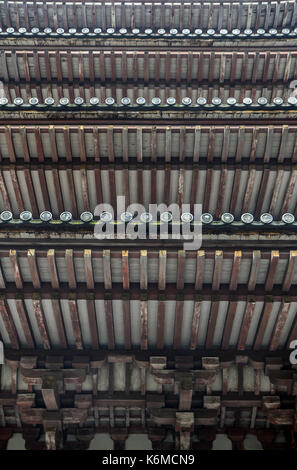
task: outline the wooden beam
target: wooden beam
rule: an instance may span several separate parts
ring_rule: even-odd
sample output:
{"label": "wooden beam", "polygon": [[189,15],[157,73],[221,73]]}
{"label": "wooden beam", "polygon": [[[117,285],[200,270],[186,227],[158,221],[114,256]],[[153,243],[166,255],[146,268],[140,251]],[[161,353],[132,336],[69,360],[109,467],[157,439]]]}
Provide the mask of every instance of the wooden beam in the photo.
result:
{"label": "wooden beam", "polygon": [[59,340],[61,347],[66,349],[68,346],[67,341],[64,324],[63,318],[60,305],[60,300],[57,298],[52,298],[51,301],[54,317],[57,329]]}
{"label": "wooden beam", "polygon": [[216,250],[215,254],[215,258],[213,276],[212,289],[216,291],[219,290],[220,286],[221,278],[221,273],[223,258],[223,252],[220,250]]}
{"label": "wooden beam", "polygon": [[75,345],[77,349],[83,349],[83,342],[81,329],[79,316],[77,304],[76,300],[75,295],[71,295],[69,299],[68,298],[68,303],[71,321],[75,340]]}
{"label": "wooden beam", "polygon": [[48,264],[49,268],[50,275],[52,288],[55,289],[59,289],[60,286],[59,281],[56,265],[55,258],[55,250],[53,249],[49,249],[47,253]]}
{"label": "wooden beam", "polygon": [[141,290],[147,290],[148,282],[147,262],[147,250],[141,250],[140,253],[140,286]]}
{"label": "wooden beam", "polygon": [[92,264],[92,250],[88,249],[85,249],[84,252],[84,262],[85,274],[86,284],[88,289],[94,289],[94,280]]}
{"label": "wooden beam", "polygon": [[273,305],[273,302],[270,300],[266,300],[264,305],[263,310],[261,317],[259,321],[259,324],[255,339],[253,348],[255,351],[261,349],[262,344],[266,329],[271,313]]}
{"label": "wooden beam", "polygon": [[244,350],[245,348],[250,326],[254,312],[255,308],[255,302],[253,301],[248,301],[246,305],[246,307],[241,326],[237,347],[238,350]]}
{"label": "wooden beam", "polygon": [[159,255],[159,266],[158,285],[158,289],[161,290],[165,290],[166,286],[166,262],[167,254],[166,250],[160,250]]}
{"label": "wooden beam", "polygon": [[209,349],[213,348],[213,344],[215,329],[217,321],[219,306],[219,302],[217,301],[212,301],[211,306],[208,323],[207,334],[205,345],[205,349]]}
{"label": "wooden beam", "polygon": [[66,249],[65,252],[65,260],[67,271],[68,280],[69,288],[72,289],[76,289],[77,285],[76,281],[74,265],[73,254],[73,249]]}
{"label": "wooden beam", "polygon": [[265,286],[265,290],[270,292],[273,288],[275,278],[279,259],[279,251],[275,250],[271,251],[271,256],[270,263],[266,280]]}
{"label": "wooden beam", "polygon": [[114,349],[115,347],[114,325],[113,315],[112,300],[108,299],[104,299],[104,303],[106,318],[107,333],[108,343],[108,349]]}
{"label": "wooden beam", "polygon": [[146,296],[142,296],[142,298],[140,302],[140,339],[141,337],[140,344],[140,349],[143,350],[147,350],[148,348],[148,311],[147,298]]}
{"label": "wooden beam", "polygon": [[204,264],[205,266],[205,251],[203,250],[198,250],[197,252],[196,265],[195,287],[196,290],[201,290],[203,286]]}
{"label": "wooden beam", "polygon": [[90,332],[92,349],[99,349],[99,345],[98,330],[96,315],[95,303],[93,298],[89,298],[85,301],[87,302],[87,307],[88,317]]}
{"label": "wooden beam", "polygon": [[297,258],[297,251],[295,250],[291,250],[290,252],[289,259],[285,276],[283,281],[282,288],[286,292],[290,290],[292,283],[296,266]]}
{"label": "wooden beam", "polygon": [[162,296],[159,296],[158,304],[157,323],[157,343],[156,345],[157,349],[163,349],[164,345],[164,341],[165,321],[165,297],[161,295]]}
{"label": "wooden beam", "polygon": [[2,297],[0,300],[0,314],[9,338],[10,343],[12,348],[17,349],[19,349],[19,341],[16,329],[13,320],[11,313],[9,312],[9,308],[6,302]]}
{"label": "wooden beam", "polygon": [[35,348],[35,344],[30,324],[27,313],[25,304],[22,299],[16,298],[15,300],[16,308],[22,328],[26,340],[27,346],[27,347],[33,349]]}
{"label": "wooden beam", "polygon": [[236,301],[230,301],[229,303],[227,315],[225,322],[223,335],[222,342],[221,346],[222,350],[227,350],[229,347],[231,334],[232,332],[233,324],[235,317],[238,304],[238,302]]}
{"label": "wooden beam", "polygon": [[201,312],[201,308],[202,304],[201,301],[194,301],[193,310],[192,325],[191,329],[190,344],[189,346],[191,350],[193,350],[197,348],[198,336],[199,327]]}
{"label": "wooden beam", "polygon": [[184,287],[185,266],[186,253],[185,250],[179,250],[178,253],[177,273],[177,288],[178,290],[182,290]]}
{"label": "wooden beam", "polygon": [[176,349],[180,349],[181,345],[182,326],[183,322],[183,320],[184,300],[179,300],[179,297],[176,301],[175,318],[174,328],[173,347],[176,351]]}
{"label": "wooden beam", "polygon": [[9,255],[13,270],[14,277],[16,286],[18,289],[23,289],[23,282],[19,265],[18,260],[17,254],[16,250],[10,250]]}
{"label": "wooden beam", "polygon": [[124,290],[128,290],[130,287],[129,265],[128,251],[129,250],[123,250],[122,253],[122,272],[123,288]]}
{"label": "wooden beam", "polygon": [[124,333],[124,346],[126,350],[130,350],[131,348],[131,321],[130,302],[130,298],[127,298],[127,294],[125,294],[125,299],[124,297],[122,302],[123,308],[123,313]]}
{"label": "wooden beam", "polygon": [[242,252],[240,251],[235,251],[234,253],[234,257],[231,275],[229,287],[231,291],[235,291],[237,289],[239,272],[240,271],[240,267],[242,256]]}
{"label": "wooden beam", "polygon": [[29,249],[27,252],[27,257],[29,265],[30,272],[34,288],[40,289],[41,287],[41,283],[38,270],[35,249]]}
{"label": "wooden beam", "polygon": [[249,277],[248,286],[248,290],[252,292],[255,288],[257,280],[257,274],[259,269],[261,258],[261,253],[258,249],[253,251],[252,259],[252,263]]}
{"label": "wooden beam", "polygon": [[104,283],[105,289],[109,289],[108,290],[112,289],[111,267],[110,258],[110,250],[103,250],[103,263],[104,279]]}
{"label": "wooden beam", "polygon": [[40,298],[38,294],[35,294],[32,300],[34,312],[37,323],[37,324],[43,345],[44,349],[51,349],[50,339],[48,334],[45,316],[43,311],[42,304]]}
{"label": "wooden beam", "polygon": [[281,335],[286,322],[291,304],[290,302],[283,302],[280,307],[271,337],[269,348],[270,351],[274,351],[278,348],[280,340]]}

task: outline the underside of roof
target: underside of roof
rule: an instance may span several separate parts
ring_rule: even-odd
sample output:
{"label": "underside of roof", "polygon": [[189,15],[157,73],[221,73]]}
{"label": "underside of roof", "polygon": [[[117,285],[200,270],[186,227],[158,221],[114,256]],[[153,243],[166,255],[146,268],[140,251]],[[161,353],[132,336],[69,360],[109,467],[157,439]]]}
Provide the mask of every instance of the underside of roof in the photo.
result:
{"label": "underside of roof", "polygon": [[[155,450],[211,449],[219,432],[229,437],[233,449],[243,449],[245,437],[252,434],[264,449],[297,448],[297,376],[291,350],[297,339],[297,221],[297,91],[297,5],[295,1],[181,2],[72,1],[40,2],[0,1],[0,338],[5,350],[0,372],[0,448],[6,448],[13,433],[22,433],[26,449],[91,449],[98,434],[110,435],[116,449],[128,448],[129,435],[146,434]],[[200,245],[188,249],[184,236],[187,226],[191,234],[201,228]],[[139,221],[132,204],[142,205]],[[176,206],[179,219],[167,219]],[[118,198],[125,196],[125,205],[119,209]],[[282,432],[285,440],[281,445],[278,440]],[[142,230],[143,238],[134,235]]]}

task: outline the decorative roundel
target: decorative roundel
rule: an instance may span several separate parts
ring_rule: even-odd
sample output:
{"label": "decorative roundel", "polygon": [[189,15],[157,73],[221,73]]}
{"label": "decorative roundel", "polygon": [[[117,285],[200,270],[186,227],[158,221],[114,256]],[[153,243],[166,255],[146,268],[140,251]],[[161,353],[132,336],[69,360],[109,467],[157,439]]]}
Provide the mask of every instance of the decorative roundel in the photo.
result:
{"label": "decorative roundel", "polygon": [[245,29],[244,32],[244,34],[249,36],[250,35],[254,32],[250,29]]}
{"label": "decorative roundel", "polygon": [[164,35],[166,33],[165,29],[161,28],[160,29],[159,28],[157,32],[159,33],[157,34]]}
{"label": "decorative roundel", "polygon": [[90,100],[90,104],[93,105],[98,105],[100,101],[97,97],[91,97]]}
{"label": "decorative roundel", "polygon": [[273,28],[271,28],[270,30],[269,28],[269,33],[272,35],[276,35],[277,33],[277,29]]}
{"label": "decorative roundel", "polygon": [[94,31],[95,34],[101,34],[102,33],[102,29],[100,28],[95,28]]}
{"label": "decorative roundel", "polygon": [[261,35],[265,34],[266,31],[264,29],[260,28],[257,30],[257,34]]}
{"label": "decorative roundel", "polygon": [[23,103],[23,99],[20,97],[18,97],[14,99],[14,104],[18,106],[22,105]]}
{"label": "decorative roundel", "polygon": [[247,105],[251,105],[253,102],[251,98],[247,97],[243,98],[243,104]]}
{"label": "decorative roundel", "polygon": [[294,28],[294,33],[297,34],[297,28]]}
{"label": "decorative roundel", "polygon": [[27,29],[23,27],[22,27],[18,29],[18,32],[21,34],[23,34],[27,32]]}
{"label": "decorative roundel", "polygon": [[290,96],[288,99],[288,103],[292,105],[296,105],[297,103],[297,98],[294,96]]}
{"label": "decorative roundel", "polygon": [[65,32],[63,28],[57,28],[56,32],[58,33],[56,34],[64,34]]}
{"label": "decorative roundel", "polygon": [[238,102],[237,101],[234,97],[231,97],[227,98],[227,104],[230,105],[234,105]]}
{"label": "decorative roundel", "polygon": [[67,211],[65,211],[60,214],[60,220],[63,222],[70,222],[72,220],[72,216],[71,212]]}
{"label": "decorative roundel", "polygon": [[47,34],[51,34],[52,33],[52,29],[48,27],[44,29],[44,33]]}
{"label": "decorative roundel", "polygon": [[161,99],[159,97],[156,97],[152,98],[152,104],[155,105],[160,105],[161,103]]}
{"label": "decorative roundel", "polygon": [[262,223],[267,224],[271,223],[273,220],[273,216],[271,214],[267,213],[263,213],[260,217],[260,219]]}
{"label": "decorative roundel", "polygon": [[166,212],[161,213],[160,218],[161,221],[165,223],[172,221],[172,217],[173,218],[171,213],[166,211]]}
{"label": "decorative roundel", "polygon": [[119,31],[119,33],[125,35],[123,34],[127,34],[127,29],[125,28],[121,28]]}
{"label": "decorative roundel", "polygon": [[182,213],[181,217],[181,221],[185,223],[189,223],[193,221],[193,215],[191,213],[187,212],[183,213]]}
{"label": "decorative roundel", "polygon": [[229,224],[233,222],[234,220],[234,216],[230,213],[223,213],[221,217],[221,220],[225,223]]}
{"label": "decorative roundel", "polygon": [[174,28],[172,29],[170,29],[170,33],[171,35],[175,35],[178,34],[178,30]]}
{"label": "decorative roundel", "polygon": [[206,98],[202,97],[198,97],[196,101],[198,105],[206,105],[207,103],[207,102]]}
{"label": "decorative roundel", "polygon": [[47,211],[44,211],[40,213],[40,219],[44,222],[49,222],[53,217],[51,212]]}
{"label": "decorative roundel", "polygon": [[215,34],[215,30],[213,29],[208,29],[207,32],[208,35],[214,35]]}
{"label": "decorative roundel", "polygon": [[227,35],[228,34],[228,30],[226,29],[221,29],[220,32],[221,35]]}
{"label": "decorative roundel", "polygon": [[147,28],[146,30],[145,28],[145,32],[144,30],[145,34],[147,34],[149,35],[153,33],[153,30],[149,28]]}
{"label": "decorative roundel", "polygon": [[213,216],[209,213],[205,213],[201,215],[201,222],[205,224],[208,224],[213,222]]}
{"label": "decorative roundel", "polygon": [[187,29],[183,29],[182,32],[182,34],[187,35],[188,35],[192,32],[190,30],[186,28]]}
{"label": "decorative roundel", "polygon": [[4,97],[2,98],[0,98],[0,105],[3,105],[1,106],[6,105],[8,104],[8,99]]}
{"label": "decorative roundel", "polygon": [[59,101],[60,104],[65,106],[66,105],[70,104],[69,103],[69,99],[66,97],[62,97]]}
{"label": "decorative roundel", "polygon": [[38,98],[34,97],[31,97],[29,100],[29,104],[32,105],[37,105],[39,102]]}
{"label": "decorative roundel", "polygon": [[281,34],[286,34],[284,35],[290,34],[290,29],[286,28],[283,28],[281,32],[283,33]]}
{"label": "decorative roundel", "polygon": [[236,28],[237,29],[233,29],[232,32],[233,35],[239,35],[240,34],[240,30]]}
{"label": "decorative roundel", "polygon": [[69,31],[70,34],[75,34],[77,32],[76,28],[70,28]]}
{"label": "decorative roundel", "polygon": [[114,98],[110,97],[109,97],[105,99],[105,104],[108,105],[113,105],[115,102]]}
{"label": "decorative roundel", "polygon": [[131,103],[131,102],[130,98],[126,97],[124,97],[121,99],[121,103],[124,105],[130,105]]}
{"label": "decorative roundel", "polygon": [[100,215],[100,220],[106,223],[109,222],[110,222],[113,220],[113,216],[112,213],[111,213],[107,211],[103,211]]}
{"label": "decorative roundel", "polygon": [[138,28],[134,28],[133,30],[132,28],[132,33],[136,35],[140,33],[140,30]]}
{"label": "decorative roundel", "polygon": [[260,97],[260,99],[259,97],[257,101],[258,103],[258,104],[262,105],[266,105],[268,102],[268,100],[264,97]]}
{"label": "decorative roundel", "polygon": [[53,105],[55,102],[55,100],[51,97],[46,97],[44,101],[46,105]]}
{"label": "decorative roundel", "polygon": [[91,222],[93,219],[93,214],[91,212],[87,211],[86,211],[82,213],[81,212],[80,219],[84,222]]}
{"label": "decorative roundel", "polygon": [[20,213],[20,220],[24,221],[24,222],[32,220],[33,216],[31,212],[29,211],[24,211]]}
{"label": "decorative roundel", "polygon": [[149,212],[145,212],[140,215],[140,220],[144,223],[148,223],[152,221],[153,220],[153,216]]}
{"label": "decorative roundel", "polygon": [[31,29],[31,33],[36,34],[40,32],[39,28],[35,27]]}
{"label": "decorative roundel", "polygon": [[84,34],[89,34],[90,31],[89,28],[84,28],[80,31]]}
{"label": "decorative roundel", "polygon": [[144,97],[139,97],[136,99],[136,103],[139,105],[145,105],[146,101]]}
{"label": "decorative roundel", "polygon": [[283,104],[283,99],[280,97],[276,97],[273,99],[273,103],[277,105],[279,105]]}
{"label": "decorative roundel", "polygon": [[74,99],[74,103],[77,105],[82,105],[84,103],[84,99],[81,97],[77,97]]}
{"label": "decorative roundel", "polygon": [[293,214],[289,213],[284,213],[282,216],[282,221],[287,224],[291,224],[295,222],[295,218]]}
{"label": "decorative roundel", "polygon": [[128,212],[125,212],[120,215],[120,218],[123,223],[124,222],[130,222],[133,218],[133,217],[132,213]]}
{"label": "decorative roundel", "polygon": [[248,213],[245,213],[241,215],[241,221],[244,223],[249,224],[253,222],[254,220],[254,216],[252,214]]}
{"label": "decorative roundel", "polygon": [[10,34],[15,32],[14,28],[12,27],[10,27],[6,29],[7,33],[11,33]]}
{"label": "decorative roundel", "polygon": [[108,34],[114,34],[115,33],[115,29],[113,28],[107,28],[107,30],[106,30]]}
{"label": "decorative roundel", "polygon": [[12,220],[13,216],[13,215],[10,211],[6,210],[2,212],[1,211],[0,218],[3,222],[7,222],[11,220]]}
{"label": "decorative roundel", "polygon": [[195,31],[194,31],[196,35],[200,35],[204,32],[200,29],[195,29]]}
{"label": "decorative roundel", "polygon": [[212,99],[212,104],[216,105],[220,105],[222,101],[221,100],[220,98],[216,97]]}
{"label": "decorative roundel", "polygon": [[187,97],[184,97],[182,100],[182,104],[187,106],[191,105],[192,101],[191,98]]}
{"label": "decorative roundel", "polygon": [[167,104],[170,105],[175,105],[176,103],[176,99],[173,97],[169,97],[167,100]]}

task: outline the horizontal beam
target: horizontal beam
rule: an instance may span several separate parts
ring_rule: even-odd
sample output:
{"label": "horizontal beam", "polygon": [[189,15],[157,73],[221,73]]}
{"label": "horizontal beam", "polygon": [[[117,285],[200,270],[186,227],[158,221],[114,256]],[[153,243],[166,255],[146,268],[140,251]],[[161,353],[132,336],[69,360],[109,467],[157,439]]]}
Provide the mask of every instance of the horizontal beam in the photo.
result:
{"label": "horizontal beam", "polygon": [[[96,299],[106,299],[110,297],[113,300],[129,298],[132,300],[141,299],[143,291],[140,287],[139,283],[131,283],[128,293],[121,284],[113,282],[111,291],[106,290],[103,283],[95,283],[94,289],[88,289],[87,293],[85,283],[78,283],[75,288],[71,289],[68,283],[60,283],[60,287],[58,291],[52,288],[50,283],[42,283],[40,291],[27,283],[26,283],[17,295],[26,299],[32,299],[36,293],[43,299],[59,298],[63,299],[67,299],[75,292],[77,299],[87,299],[92,297]],[[205,283],[202,290],[198,291],[192,284],[184,286],[183,291],[184,300],[208,300],[215,299],[224,300],[250,300],[261,301],[268,297],[275,301],[279,301],[284,297],[290,302],[297,302],[296,288],[292,286],[289,291],[284,292],[280,285],[275,285],[272,293],[265,291],[264,287],[260,285],[255,288],[252,292],[248,290],[246,286],[238,286],[236,294],[229,290],[229,285],[221,284],[219,289],[213,290],[211,285]],[[159,291],[157,284],[148,283],[147,294],[148,300],[156,300],[161,292],[165,295],[165,300],[175,300],[180,295],[180,291],[175,284],[167,283],[165,291]],[[16,296],[16,288],[14,283],[7,283],[6,288],[0,290],[0,296],[7,299],[14,299]]]}
{"label": "horizontal beam", "polygon": [[[47,362],[47,358],[60,356],[64,357],[64,361],[82,358],[87,358],[87,362],[90,361],[99,362],[105,359],[110,363],[117,362],[126,362],[133,359],[140,362],[148,362],[151,357],[155,356],[160,357],[160,349],[151,349],[147,351],[133,349],[128,352],[120,349],[114,351],[102,350],[98,351],[92,350],[85,350],[55,349],[47,351],[40,349],[33,349],[23,348],[19,350],[13,350],[7,347],[5,350],[5,359],[12,361],[19,361],[21,357],[32,356],[37,357],[37,361],[40,367]],[[177,358],[180,363],[183,358],[192,360],[195,367],[201,364],[202,357],[218,357],[220,362],[227,363],[234,361],[241,357],[250,359],[257,364],[264,363],[266,358],[280,358],[282,365],[289,365],[289,358],[288,351],[284,350],[279,350],[275,351],[265,350],[254,351],[249,349],[239,351],[230,349],[226,352],[219,349],[195,349],[189,353],[183,349],[174,350],[167,348],[161,350],[162,356],[166,357],[168,368],[173,367]]]}

